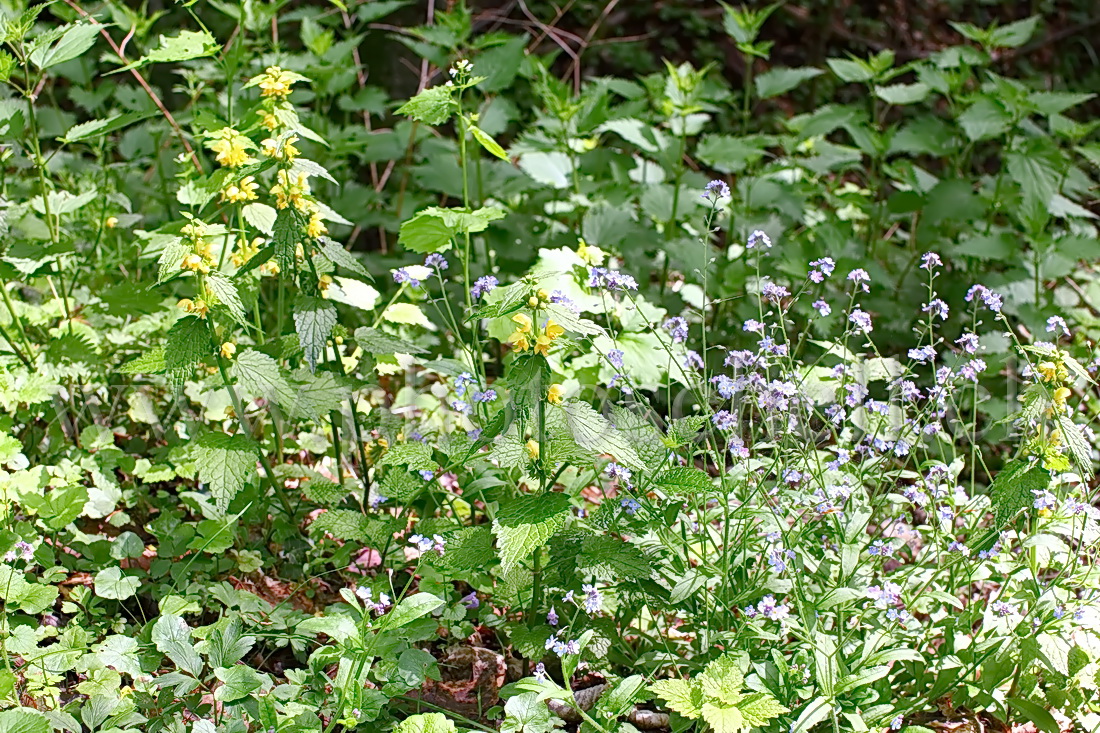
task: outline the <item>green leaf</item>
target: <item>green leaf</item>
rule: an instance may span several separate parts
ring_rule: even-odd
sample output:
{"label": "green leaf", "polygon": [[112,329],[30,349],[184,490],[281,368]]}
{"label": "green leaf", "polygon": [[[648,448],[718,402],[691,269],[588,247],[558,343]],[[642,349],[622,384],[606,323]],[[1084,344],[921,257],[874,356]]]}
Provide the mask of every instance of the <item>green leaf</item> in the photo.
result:
{"label": "green leaf", "polygon": [[196,459],[200,480],[207,484],[218,508],[224,511],[236,495],[242,490],[256,470],[257,457],[254,444],[244,435],[231,436],[218,432],[212,432],[201,436],[196,449]]}
{"label": "green leaf", "polygon": [[280,275],[284,277],[292,277],[297,271],[297,246],[303,242],[303,223],[301,215],[294,207],[289,207],[279,210],[273,228],[272,241],[276,261],[280,269]]}
{"label": "green leaf", "polygon": [[140,67],[152,63],[166,63],[184,61],[213,55],[220,51],[222,47],[208,31],[188,31],[184,30],[174,37],[160,36],[160,43],[159,47],[128,65],[111,73],[116,73]]}
{"label": "green leaf", "polygon": [[847,59],[831,58],[826,60],[826,63],[836,76],[845,82],[857,82],[862,83],[870,81],[874,78],[874,71],[865,63],[857,60]]}
{"label": "green leaf", "polygon": [[713,483],[711,478],[705,471],[689,466],[671,468],[656,477],[654,483],[663,490],[675,495],[694,496],[713,489]]}
{"label": "green leaf", "polygon": [[765,99],[780,95],[794,88],[803,82],[825,73],[820,69],[809,67],[790,68],[784,67],[774,68],[755,77],[754,82],[758,97]]}
{"label": "green leaf", "polygon": [[0,733],[51,733],[53,727],[44,714],[31,708],[22,707],[0,712]]}
{"label": "green leaf", "polygon": [[328,259],[337,265],[369,281],[373,281],[373,277],[360,260],[338,243],[326,237],[321,237],[317,241],[322,254]]}
{"label": "green leaf", "polygon": [[214,698],[220,702],[229,703],[237,702],[246,699],[254,692],[263,688],[268,681],[268,677],[245,665],[235,665],[230,667],[216,668],[213,673],[222,684],[214,692]]}
{"label": "green leaf", "polygon": [[1022,510],[1032,505],[1034,498],[1033,490],[1043,490],[1050,484],[1050,474],[1039,465],[1019,460],[1013,460],[1004,466],[990,486],[990,498],[995,514],[994,526],[999,529],[1011,520]]}
{"label": "green leaf", "polygon": [[582,551],[577,560],[579,568],[611,580],[626,578],[634,580],[648,578],[653,574],[653,561],[637,546],[610,535],[596,535],[583,539]]}
{"label": "green leaf", "polygon": [[426,349],[406,340],[393,336],[374,328],[362,327],[355,330],[354,337],[357,344],[366,351],[372,354],[416,354],[425,353]]}
{"label": "green leaf", "polygon": [[447,539],[446,553],[440,560],[439,564],[448,569],[456,572],[480,570],[486,568],[496,557],[493,546],[493,535],[490,527],[483,525],[472,527],[466,527],[450,535]]}
{"label": "green leaf", "polygon": [[551,733],[564,725],[564,721],[551,713],[546,703],[534,692],[526,692],[509,698],[505,705],[505,716],[500,729],[501,733]]}
{"label": "green leaf", "polygon": [[288,408],[295,405],[297,398],[296,391],[291,385],[276,361],[268,355],[253,349],[247,349],[237,355],[229,371],[230,376],[235,379],[238,385],[252,396],[261,398]]}
{"label": "green leaf", "polygon": [[170,614],[164,614],[155,623],[152,630],[152,640],[158,650],[164,654],[180,669],[187,672],[196,678],[200,677],[203,666],[203,662],[192,641],[190,628],[181,617]]}
{"label": "green leaf", "polygon": [[1011,122],[1011,115],[1002,107],[986,97],[981,97],[959,116],[957,120],[969,140],[975,142],[999,136],[1007,131]]}
{"label": "green leaf", "polygon": [[497,538],[503,573],[507,573],[516,567],[537,548],[545,545],[549,538],[562,528],[570,514],[571,502],[565,494],[552,492],[539,495],[524,495],[502,507],[493,522],[493,532]]}
{"label": "green leaf", "polygon": [[120,367],[119,372],[123,374],[157,374],[162,373],[166,370],[165,347],[161,346],[155,346]]}
{"label": "green leaf", "polygon": [[1060,733],[1062,728],[1051,714],[1042,706],[1032,701],[1018,698],[1007,698],[1006,702],[1044,733]]}
{"label": "green leaf", "polygon": [[561,405],[570,432],[579,446],[593,452],[610,454],[621,463],[637,469],[645,469],[644,464],[625,436],[616,429],[604,416],[597,412],[587,402],[571,401]]}
{"label": "green leaf", "polygon": [[772,719],[789,712],[789,710],[768,693],[753,693],[748,695],[738,704],[738,708],[743,716],[747,727],[762,727]]}
{"label": "green leaf", "polygon": [[1075,423],[1070,415],[1066,413],[1060,413],[1057,418],[1059,427],[1068,450],[1077,469],[1086,480],[1090,479],[1093,474],[1093,470],[1091,454],[1092,448],[1088,441],[1082,433],[1079,425]]}
{"label": "green leaf", "polygon": [[438,467],[432,456],[432,449],[427,443],[416,441],[398,443],[391,446],[382,457],[380,464],[388,466],[407,466],[412,470],[433,470]]}
{"label": "green leaf", "polygon": [[423,254],[443,251],[450,249],[455,232],[439,218],[425,212],[421,212],[403,223],[400,228],[398,243],[410,251]]}
{"label": "green leaf", "polygon": [[996,48],[1017,48],[1027,42],[1034,34],[1040,18],[1037,14],[1029,17],[992,30],[989,35],[989,46]]}
{"label": "green leaf", "polygon": [[212,272],[207,276],[205,281],[208,288],[215,297],[217,303],[224,307],[234,321],[241,325],[248,325],[245,309],[235,284],[219,272]]}
{"label": "green leaf", "polygon": [[[39,615],[47,609],[52,607],[59,594],[57,587],[27,581],[23,573],[15,570],[5,565],[0,565],[0,597],[6,600],[10,608],[17,608],[21,611],[30,615]],[[87,497],[82,487],[74,487],[79,489]]]}
{"label": "green leaf", "polygon": [[164,282],[180,273],[183,259],[192,252],[192,245],[181,238],[177,237],[168,242],[164,247],[158,259],[158,284]]}
{"label": "green leaf", "polygon": [[136,595],[141,582],[136,576],[124,575],[120,567],[108,567],[97,572],[94,579],[94,588],[96,595],[106,599],[123,600]]}
{"label": "green leaf", "polygon": [[103,26],[96,23],[78,23],[68,27],[57,41],[51,44],[36,45],[29,55],[29,61],[39,68],[43,69],[75,59],[82,55],[92,47]]}
{"label": "green leaf", "polygon": [[908,105],[924,101],[931,91],[930,87],[920,82],[909,84],[897,84],[886,86],[876,86],[875,95],[890,105]]}
{"label": "green leaf", "polygon": [[129,125],[150,117],[154,113],[144,112],[132,112],[112,115],[104,119],[97,119],[78,124],[70,128],[60,140],[68,144],[89,140],[113,132]]}
{"label": "green leaf", "polygon": [[457,108],[452,95],[453,88],[441,85],[426,89],[410,99],[395,111],[398,113],[430,125],[438,125],[446,122]]}
{"label": "green leaf", "polygon": [[253,226],[265,234],[269,236],[273,235],[276,221],[277,223],[278,213],[276,209],[268,205],[257,202],[253,202],[246,205],[242,208],[242,214],[246,222]]}
{"label": "green leaf", "polygon": [[443,600],[430,593],[424,592],[419,592],[403,599],[391,610],[385,616],[382,622],[384,629],[388,632],[405,626],[442,608],[445,604]]}
{"label": "green leaf", "polygon": [[192,373],[195,366],[213,352],[209,325],[206,320],[193,315],[180,318],[169,330],[165,347],[165,366],[169,379],[174,385],[180,386]]}
{"label": "green leaf", "polygon": [[411,716],[402,721],[393,733],[454,733],[456,729],[455,725],[444,715],[440,713],[428,713]]}
{"label": "green leaf", "polygon": [[689,719],[698,719],[702,713],[703,697],[700,691],[685,680],[677,679],[655,681],[647,688],[656,696],[666,701],[667,706],[672,710]]}
{"label": "green leaf", "polygon": [[340,484],[318,477],[314,477],[304,484],[302,488],[303,492],[309,501],[325,506],[333,506],[341,502],[349,493],[348,488]]}
{"label": "green leaf", "polygon": [[701,713],[704,720],[713,729],[713,733],[740,733],[747,725],[740,711],[735,707],[720,707],[710,703],[704,703]]}
{"label": "green leaf", "polygon": [[480,143],[483,148],[491,154],[503,160],[508,160],[508,156],[504,150],[493,138],[478,127],[474,125],[470,125],[469,130],[475,139]]}
{"label": "green leaf", "polygon": [[324,299],[299,295],[294,305],[294,320],[299,339],[307,362],[311,370],[315,370],[318,362],[323,357],[327,341],[337,321],[336,307]]}
{"label": "green leaf", "polygon": [[726,705],[736,705],[743,697],[744,678],[737,661],[733,655],[727,654],[709,663],[697,681],[703,694],[707,699],[714,700]]}
{"label": "green leaf", "polygon": [[354,540],[366,544],[371,540],[371,520],[360,511],[341,509],[331,509],[316,517],[309,527],[310,536],[328,534],[339,540],[344,541]]}

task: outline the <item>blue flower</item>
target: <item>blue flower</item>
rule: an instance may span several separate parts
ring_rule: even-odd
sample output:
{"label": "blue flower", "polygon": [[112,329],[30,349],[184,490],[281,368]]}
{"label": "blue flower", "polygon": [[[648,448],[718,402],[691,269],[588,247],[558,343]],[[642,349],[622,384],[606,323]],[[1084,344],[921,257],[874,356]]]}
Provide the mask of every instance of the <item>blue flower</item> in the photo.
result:
{"label": "blue flower", "polygon": [[718,180],[711,180],[705,187],[702,198],[713,201],[716,201],[723,198],[731,198],[731,193],[730,188],[724,181]]}
{"label": "blue flower", "polygon": [[495,276],[487,275],[477,279],[471,291],[471,295],[473,299],[480,299],[498,286],[499,282]]}
{"label": "blue flower", "polygon": [[765,248],[772,248],[772,242],[766,233],[761,230],[754,230],[749,236],[746,243],[747,249],[754,249],[761,246]]}
{"label": "blue flower", "polygon": [[614,349],[608,352],[607,357],[608,361],[616,368],[620,370],[624,368],[623,362],[624,352],[618,349]]}
{"label": "blue flower", "polygon": [[667,319],[662,327],[669,332],[674,342],[679,343],[686,341],[689,335],[688,324],[685,318],[678,316]]}
{"label": "blue flower", "polygon": [[424,264],[429,267],[433,267],[439,271],[443,271],[449,269],[449,263],[440,253],[431,253],[426,258]]}

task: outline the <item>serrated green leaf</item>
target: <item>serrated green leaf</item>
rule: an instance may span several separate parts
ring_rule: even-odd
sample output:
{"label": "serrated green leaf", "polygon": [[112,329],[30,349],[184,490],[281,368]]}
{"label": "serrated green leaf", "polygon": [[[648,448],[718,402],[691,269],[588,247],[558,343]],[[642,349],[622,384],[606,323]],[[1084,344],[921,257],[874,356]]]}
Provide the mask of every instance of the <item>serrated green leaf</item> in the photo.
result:
{"label": "serrated green leaf", "polygon": [[766,99],[780,95],[796,87],[806,81],[824,73],[821,69],[810,67],[789,68],[785,67],[775,67],[755,77],[754,82],[758,96],[762,99]]}
{"label": "serrated green leaf", "polygon": [[217,272],[212,272],[206,278],[207,289],[215,296],[216,303],[222,305],[234,321],[242,325],[247,325],[246,313],[237,288],[227,277]]}
{"label": "serrated green leaf", "polygon": [[166,370],[165,351],[164,346],[155,346],[120,367],[119,372],[123,374],[157,374],[162,373]]}
{"label": "serrated green leaf", "polygon": [[608,580],[627,578],[637,580],[651,577],[653,570],[653,561],[639,547],[610,535],[596,535],[583,540],[582,551],[578,558],[578,568],[589,571]]}
{"label": "serrated green leaf", "polygon": [[747,727],[763,727],[771,720],[790,711],[769,694],[760,692],[747,695],[737,706],[743,717]]}
{"label": "serrated green leaf", "polygon": [[40,69],[45,69],[77,58],[83,54],[91,48],[103,27],[97,23],[79,23],[66,27],[60,37],[53,44],[43,44],[35,43],[35,47],[29,54],[29,61]]}
{"label": "serrated green leaf", "polygon": [[1087,480],[1093,476],[1092,457],[1092,448],[1082,432],[1080,427],[1075,423],[1070,415],[1063,412],[1058,415],[1057,421],[1067,448],[1079,473]]}
{"label": "serrated green leaf", "polygon": [[372,540],[372,526],[369,518],[358,511],[339,509],[332,509],[317,516],[308,528],[310,535],[328,534],[339,540],[347,541],[352,540],[367,544]]}
{"label": "serrated green leaf", "polygon": [[318,477],[313,477],[302,486],[303,492],[309,501],[325,506],[332,506],[341,502],[349,493],[348,489],[341,484]]}
{"label": "serrated green leaf", "polygon": [[709,663],[702,674],[698,677],[697,682],[703,694],[707,699],[717,701],[725,705],[736,705],[743,698],[744,677],[734,656],[727,654]]}
{"label": "serrated green leaf", "polygon": [[88,140],[105,135],[152,116],[150,112],[131,112],[123,114],[115,114],[103,119],[95,119],[75,125],[69,129],[61,139],[62,142],[69,144]]}
{"label": "serrated green leaf", "polygon": [[565,725],[564,721],[551,713],[546,703],[535,692],[526,692],[509,698],[505,705],[505,716],[500,729],[500,733],[551,733]]}
{"label": "serrated green leaf", "polygon": [[43,713],[31,708],[20,707],[0,712],[0,733],[51,733],[53,727],[48,719]]}
{"label": "serrated green leaf", "polygon": [[279,210],[273,227],[272,242],[275,258],[280,270],[280,275],[285,278],[290,278],[297,273],[297,258],[296,254],[298,245],[303,243],[303,223],[302,218],[296,208],[289,207]]}
{"label": "serrated green leaf", "polygon": [[580,447],[601,454],[610,454],[622,463],[636,469],[644,469],[645,465],[624,434],[620,433],[604,416],[594,410],[588,403],[577,401],[569,401],[560,406],[565,415],[568,428],[574,439]]}
{"label": "serrated green leaf", "polygon": [[654,484],[664,490],[675,495],[681,495],[694,496],[712,490],[713,484],[709,474],[699,469],[688,466],[673,467],[663,472],[654,479]]}
{"label": "serrated green leaf", "polygon": [[117,73],[146,65],[152,63],[166,63],[183,61],[213,55],[221,50],[221,46],[208,31],[189,31],[185,30],[174,36],[160,36],[159,47],[128,65],[111,73]]}
{"label": "serrated green leaf", "polygon": [[397,109],[397,113],[431,125],[438,125],[447,121],[456,109],[451,87],[441,85],[426,89],[410,99]]}
{"label": "serrated green leaf", "polygon": [[393,336],[374,328],[362,327],[355,330],[354,335],[356,343],[366,351],[372,354],[416,354],[425,353],[426,350],[409,341]]}
{"label": "serrated green leaf", "polygon": [[551,492],[539,495],[524,495],[502,507],[493,522],[493,532],[496,536],[503,572],[508,573],[564,526],[570,512],[571,500],[564,494]]}
{"label": "serrated green leaf", "polygon": [[703,699],[700,691],[683,679],[670,679],[668,680],[659,680],[649,685],[648,690],[664,701],[670,709],[689,719],[698,719],[702,712]]}
{"label": "serrated green leaf", "polygon": [[293,311],[295,325],[306,360],[311,370],[315,370],[318,362],[323,358],[327,341],[337,321],[337,313],[334,305],[323,299],[299,295],[295,302]]}
{"label": "serrated green leaf", "polygon": [[205,434],[199,439],[195,454],[200,480],[207,484],[217,507],[224,511],[256,471],[257,456],[254,444],[246,436],[240,435],[229,436],[223,433],[214,432]]}
{"label": "serrated green leaf", "polygon": [[235,665],[228,667],[216,668],[214,672],[215,676],[222,684],[214,690],[214,699],[224,703],[232,703],[244,700],[265,686],[269,681],[266,675],[260,673],[246,665]]}
{"label": "serrated green leaf", "polygon": [[338,243],[326,237],[322,237],[317,240],[322,254],[335,264],[369,281],[373,281],[373,277],[364,265],[351,253],[346,250]]}
{"label": "serrated green leaf", "polygon": [[454,723],[441,713],[429,713],[411,716],[402,721],[393,733],[454,733],[456,729]]}
{"label": "serrated green leaf", "polygon": [[728,707],[718,706],[706,702],[701,709],[701,715],[707,724],[711,726],[713,733],[738,733],[747,727],[744,718],[739,710],[735,707]]}
{"label": "serrated green leaf", "polygon": [[213,350],[209,325],[206,320],[195,316],[184,316],[175,322],[168,332],[164,355],[165,361],[165,368],[171,382],[176,385],[182,385],[183,381],[192,374],[194,366],[210,355]]}
{"label": "serrated green leaf", "polygon": [[426,442],[411,441],[392,445],[381,458],[380,465],[393,466],[401,465],[407,466],[412,470],[433,470],[438,467],[432,456],[432,449]]}
{"label": "serrated green leaf", "polygon": [[288,408],[296,404],[297,397],[296,393],[276,361],[268,355],[253,349],[247,349],[237,355],[229,371],[230,376],[235,379],[238,385],[252,396],[261,398]]}
{"label": "serrated green leaf", "polygon": [[495,553],[493,547],[493,535],[491,529],[486,525],[471,527],[466,527],[448,537],[445,555],[440,560],[439,564],[450,570],[459,572],[485,569],[495,558]]}

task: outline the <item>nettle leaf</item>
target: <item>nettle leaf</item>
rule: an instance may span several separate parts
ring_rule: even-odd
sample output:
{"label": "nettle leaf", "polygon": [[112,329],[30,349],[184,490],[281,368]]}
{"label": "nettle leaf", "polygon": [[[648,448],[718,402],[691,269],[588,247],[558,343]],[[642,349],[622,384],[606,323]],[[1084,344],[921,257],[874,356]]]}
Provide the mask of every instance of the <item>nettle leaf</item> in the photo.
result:
{"label": "nettle leaf", "polygon": [[581,317],[569,308],[559,304],[549,304],[544,307],[550,318],[570,332],[588,336],[595,336],[606,335],[606,331],[593,321]]}
{"label": "nettle leaf", "polygon": [[297,246],[303,242],[303,228],[304,224],[301,214],[292,206],[278,211],[273,229],[272,240],[276,262],[280,269],[280,276],[291,277],[297,270]]}
{"label": "nettle leaf", "polygon": [[370,519],[359,511],[340,509],[332,509],[321,514],[310,524],[308,529],[311,536],[318,534],[328,534],[339,540],[346,541],[352,540],[365,543],[369,542],[371,534]]}
{"label": "nettle leaf", "polygon": [[229,372],[240,387],[254,397],[258,397],[285,407],[293,406],[296,402],[296,392],[275,360],[268,355],[254,349],[248,349],[237,355]]}
{"label": "nettle leaf", "polygon": [[823,70],[811,67],[803,67],[793,68],[780,67],[774,68],[755,77],[754,82],[758,95],[761,99],[765,99],[780,95],[795,88],[803,82],[823,74]]}
{"label": "nettle leaf", "polygon": [[162,373],[166,370],[165,347],[157,345],[119,367],[119,372],[123,374],[157,374]]}
{"label": "nettle leaf", "polygon": [[354,337],[357,344],[366,351],[372,354],[394,354],[398,353],[409,354],[425,353],[427,350],[411,342],[388,334],[377,329],[368,327],[362,327],[355,330]]}
{"label": "nettle leaf", "polygon": [[102,119],[96,119],[75,125],[69,129],[60,141],[68,144],[85,141],[110,133],[154,115],[150,112],[131,112],[123,114],[114,114]]}
{"label": "nettle leaf", "polygon": [[1060,413],[1057,419],[1064,441],[1076,467],[1086,480],[1091,478],[1093,474],[1092,461],[1092,448],[1082,432],[1081,428],[1068,413]]}
{"label": "nettle leaf", "polygon": [[725,705],[736,705],[743,697],[744,677],[736,658],[729,653],[709,663],[697,680],[702,692],[706,698],[717,701]]}
{"label": "nettle leaf", "polygon": [[206,279],[206,284],[211,293],[215,296],[217,303],[223,306],[233,320],[241,325],[247,325],[246,313],[237,288],[227,277],[217,272],[211,272]]}
{"label": "nettle leaf", "polygon": [[610,454],[621,463],[637,469],[644,469],[645,465],[631,445],[625,435],[619,432],[604,416],[597,412],[587,402],[571,401],[561,405],[570,432],[580,447],[601,454]]}
{"label": "nettle leaf", "polygon": [[434,470],[438,466],[432,457],[432,449],[427,443],[416,441],[393,444],[385,453],[380,461],[382,465],[404,465],[413,470]]}
{"label": "nettle leaf", "polygon": [[461,234],[470,233],[477,233],[485,230],[491,222],[504,218],[506,212],[500,207],[490,206],[471,211],[464,208],[450,208],[430,207],[420,212],[402,224],[399,231],[399,243],[411,251],[424,254],[450,249],[454,238]]}
{"label": "nettle leaf", "polygon": [[185,379],[191,375],[195,366],[212,353],[213,349],[209,325],[205,319],[193,315],[180,318],[169,330],[165,347],[165,367],[171,382],[178,386],[182,385]]}
{"label": "nettle leaf", "polygon": [[735,707],[723,707],[708,703],[702,705],[701,714],[703,719],[713,729],[713,733],[738,733],[748,727],[740,711]]}
{"label": "nettle leaf", "polygon": [[310,501],[323,506],[333,506],[341,502],[349,493],[348,488],[335,482],[319,477],[313,477],[302,486],[303,493]]}
{"label": "nettle leaf", "polygon": [[791,711],[769,694],[763,692],[748,694],[737,706],[744,718],[746,727],[764,727],[770,720]]}
{"label": "nettle leaf", "polygon": [[180,669],[198,678],[202,672],[203,662],[192,641],[191,629],[182,617],[170,614],[164,614],[155,623],[152,630],[152,639],[157,649],[167,656]]}
{"label": "nettle leaf", "polygon": [[648,578],[653,574],[653,561],[637,546],[609,535],[595,535],[584,539],[581,553],[578,557],[578,567],[610,580],[626,578],[634,580]]}
{"label": "nettle leaf", "polygon": [[270,236],[274,233],[274,229],[278,216],[277,210],[269,205],[256,202],[253,202],[246,205],[242,208],[242,214],[246,222],[262,232],[266,235]]}
{"label": "nettle leaf", "polygon": [[458,107],[453,99],[453,88],[441,85],[426,89],[410,99],[397,109],[397,113],[431,125],[438,125],[447,121]]}
{"label": "nettle leaf", "polygon": [[128,65],[111,73],[117,73],[146,65],[152,63],[164,63],[175,62],[210,56],[220,51],[222,47],[208,31],[188,31],[184,30],[174,37],[160,36],[160,43],[159,47]]}
{"label": "nettle leaf", "polygon": [[321,237],[317,241],[322,254],[333,263],[369,281],[373,281],[373,277],[364,265],[351,253],[345,250],[343,246],[327,237]]}
{"label": "nettle leaf", "polygon": [[339,380],[335,374],[326,371],[311,373],[304,367],[293,374],[293,383],[296,388],[296,395],[292,413],[300,417],[311,419],[316,419],[333,411],[339,410],[343,401],[350,396],[350,389]]}
{"label": "nettle leaf", "polygon": [[29,55],[29,61],[40,69],[44,69],[78,58],[92,47],[103,26],[95,22],[74,24],[64,28],[59,38],[53,43],[48,42],[51,38],[47,36],[44,42],[34,41]]}
{"label": "nettle leaf", "polygon": [[998,473],[990,487],[990,498],[995,514],[995,525],[998,530],[1011,520],[1022,510],[1032,505],[1034,498],[1033,490],[1043,490],[1050,484],[1050,474],[1039,465],[1020,460],[1012,460]]}
{"label": "nettle leaf", "polygon": [[323,356],[327,341],[337,321],[336,307],[324,299],[299,295],[294,305],[294,322],[306,360],[312,370],[316,370],[317,363]]}
{"label": "nettle leaf", "polygon": [[671,468],[657,476],[654,481],[655,485],[673,495],[695,495],[713,489],[713,484],[710,476],[702,470],[688,466]]}
{"label": "nettle leaf", "polygon": [[469,571],[485,569],[496,557],[493,547],[493,535],[491,530],[486,524],[473,527],[466,527],[447,537],[446,551],[439,564],[452,571]]}
{"label": "nettle leaf", "polygon": [[656,696],[665,701],[670,709],[689,719],[697,719],[702,715],[703,695],[697,687],[682,679],[658,680],[649,685],[648,689]]}
{"label": "nettle leaf", "polygon": [[215,432],[204,435],[199,439],[196,451],[196,459],[200,480],[207,484],[218,508],[224,511],[235,497],[245,486],[251,476],[255,474],[257,457],[254,444],[245,435],[229,435]]}
{"label": "nettle leaf", "polygon": [[497,538],[503,573],[507,573],[516,567],[537,548],[544,546],[549,539],[564,526],[571,512],[571,501],[565,494],[551,492],[543,494],[522,496],[502,507],[493,522],[493,532]]}

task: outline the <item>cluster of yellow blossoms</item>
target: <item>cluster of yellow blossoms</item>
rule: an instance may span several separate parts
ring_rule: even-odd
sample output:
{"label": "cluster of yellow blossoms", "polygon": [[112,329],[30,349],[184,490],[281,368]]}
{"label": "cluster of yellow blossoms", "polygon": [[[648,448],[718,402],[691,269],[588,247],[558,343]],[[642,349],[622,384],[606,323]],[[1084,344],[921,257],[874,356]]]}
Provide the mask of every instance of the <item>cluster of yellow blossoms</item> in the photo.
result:
{"label": "cluster of yellow blossoms", "polygon": [[530,316],[521,313],[514,315],[511,320],[517,324],[514,331],[506,340],[518,351],[524,351],[533,348],[534,352],[543,356],[547,356],[554,340],[565,333],[565,329],[551,319],[547,321],[541,333],[534,333],[534,325]]}

